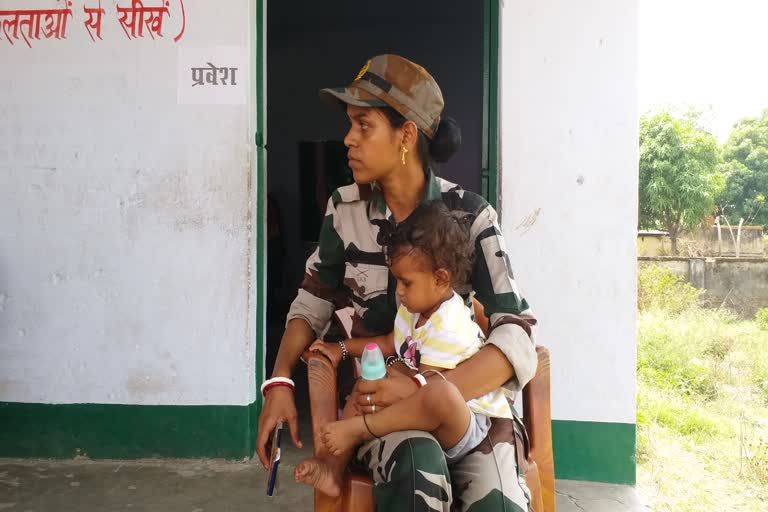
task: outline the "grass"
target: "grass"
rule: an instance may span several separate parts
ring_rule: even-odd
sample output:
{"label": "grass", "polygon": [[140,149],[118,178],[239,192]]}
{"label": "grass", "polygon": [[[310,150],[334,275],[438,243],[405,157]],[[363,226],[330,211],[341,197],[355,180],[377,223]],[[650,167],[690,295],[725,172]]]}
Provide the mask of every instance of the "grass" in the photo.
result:
{"label": "grass", "polygon": [[[638,487],[646,495],[654,510],[692,512],[715,510],[768,511],[768,330],[762,330],[758,320],[741,319],[726,311],[702,309],[689,301],[690,293],[679,295],[689,302],[683,307],[674,303],[674,294],[662,288],[663,304],[655,303],[648,294],[639,315],[638,354]],[[673,287],[689,285],[664,278]]]}
{"label": "grass", "polygon": [[755,320],[758,326],[763,330],[768,330],[768,308],[762,308],[757,311],[756,315]]}

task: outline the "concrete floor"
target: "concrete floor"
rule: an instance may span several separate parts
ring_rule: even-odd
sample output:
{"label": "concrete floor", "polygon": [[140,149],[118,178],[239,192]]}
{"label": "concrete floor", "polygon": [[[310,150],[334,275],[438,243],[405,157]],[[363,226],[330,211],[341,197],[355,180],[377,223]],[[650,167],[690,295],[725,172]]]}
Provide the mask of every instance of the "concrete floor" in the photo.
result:
{"label": "concrete floor", "polygon": [[556,504],[557,512],[646,512],[651,510],[645,505],[644,501],[633,487],[589,482],[556,480]]}
{"label": "concrete floor", "polygon": [[76,511],[81,512],[133,511],[183,512],[230,511],[234,512],[277,511],[309,511],[312,507],[312,489],[296,485],[290,474],[292,464],[285,464],[280,472],[281,486],[275,498],[268,498],[265,493],[265,473],[257,464],[216,461],[98,461],[34,461],[0,460],[0,512]]}
{"label": "concrete floor", "polygon": [[[313,490],[293,482],[292,472],[296,464],[311,453],[311,439],[306,391],[300,385],[297,389],[297,402],[300,412],[300,432],[305,445],[303,450],[296,450],[290,442],[284,445],[280,471],[280,486],[274,498],[266,497],[266,474],[257,463],[214,460],[166,460],[110,461],[73,460],[65,461],[0,459],[0,512],[58,512],[63,511],[92,512],[133,511],[182,512],[252,512],[312,511]],[[556,484],[557,512],[646,512],[633,487],[559,480]],[[306,382],[302,376],[298,382]]]}
{"label": "concrete floor", "polygon": [[[25,512],[66,511],[89,512],[124,511],[199,512],[214,511],[251,512],[266,511],[310,511],[312,507],[312,491],[294,483],[291,475],[292,469],[303,454],[291,448],[286,450],[280,473],[281,487],[273,499],[265,496],[265,473],[258,465],[251,463],[236,463],[210,460],[198,461],[183,460],[141,461],[52,461],[0,459],[0,512]],[[642,505],[634,489],[630,487],[570,481],[557,481],[557,512],[642,512],[650,510]]]}

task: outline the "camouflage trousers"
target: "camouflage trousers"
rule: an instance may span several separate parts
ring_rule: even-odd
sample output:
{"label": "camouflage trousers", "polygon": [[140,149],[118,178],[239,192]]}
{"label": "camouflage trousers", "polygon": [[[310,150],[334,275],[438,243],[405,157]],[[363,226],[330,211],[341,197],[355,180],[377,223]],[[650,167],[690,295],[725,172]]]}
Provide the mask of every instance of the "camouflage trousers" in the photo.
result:
{"label": "camouflage trousers", "polygon": [[364,444],[357,453],[357,463],[369,472],[374,482],[374,499],[377,511],[420,512],[424,511],[437,512],[465,511],[470,512],[529,512],[530,494],[523,477],[518,474],[512,420],[494,419],[488,435],[479,446],[454,465],[448,467],[441,447],[429,433],[414,431],[397,432]]}

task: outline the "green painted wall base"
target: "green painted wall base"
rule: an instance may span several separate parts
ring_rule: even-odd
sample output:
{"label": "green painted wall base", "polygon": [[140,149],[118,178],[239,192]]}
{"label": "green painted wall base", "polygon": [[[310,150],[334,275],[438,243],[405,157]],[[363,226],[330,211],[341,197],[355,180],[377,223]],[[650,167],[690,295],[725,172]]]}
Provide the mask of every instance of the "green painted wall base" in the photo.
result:
{"label": "green painted wall base", "polygon": [[636,481],[636,424],[591,422],[553,420],[552,425],[556,478],[582,480],[634,485]]}
{"label": "green painted wall base", "polygon": [[260,401],[246,406],[149,406],[94,404],[72,404],[56,405],[0,402],[0,457],[43,458],[70,458],[81,455],[96,459],[126,459],[160,457],[211,458],[242,459],[253,455]]}
{"label": "green painted wall base", "polygon": [[[80,455],[96,459],[127,459],[161,457],[176,458],[212,458],[241,459],[253,456],[258,416],[261,401],[245,406],[154,406],[87,404],[71,404],[59,405],[0,402],[0,457],[39,458],[70,458]],[[634,484],[636,477],[635,455],[636,439],[636,425],[628,424],[553,420],[553,432],[556,478],[628,484]]]}

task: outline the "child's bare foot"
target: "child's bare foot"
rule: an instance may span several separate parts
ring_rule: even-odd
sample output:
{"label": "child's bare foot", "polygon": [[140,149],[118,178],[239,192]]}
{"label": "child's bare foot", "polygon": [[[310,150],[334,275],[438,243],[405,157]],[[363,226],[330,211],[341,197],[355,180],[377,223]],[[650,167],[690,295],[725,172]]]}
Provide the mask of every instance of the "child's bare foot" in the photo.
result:
{"label": "child's bare foot", "polygon": [[324,443],[329,452],[333,455],[338,455],[354,447],[362,442],[372,438],[366,427],[362,416],[350,418],[326,424],[323,428],[321,436]]}
{"label": "child's bare foot", "polygon": [[336,497],[340,495],[340,482],[338,478],[334,473],[329,465],[317,458],[311,458],[305,460],[298,464],[295,470],[294,475],[296,481],[313,487],[327,495],[332,497]]}

